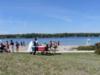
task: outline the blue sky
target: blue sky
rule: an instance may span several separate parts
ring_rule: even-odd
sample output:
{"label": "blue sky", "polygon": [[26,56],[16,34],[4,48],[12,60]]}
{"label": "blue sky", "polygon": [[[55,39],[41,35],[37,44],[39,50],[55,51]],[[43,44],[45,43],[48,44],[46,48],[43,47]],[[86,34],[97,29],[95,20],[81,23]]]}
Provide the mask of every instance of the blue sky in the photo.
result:
{"label": "blue sky", "polygon": [[0,0],[0,34],[7,34],[24,33],[57,33],[70,32],[74,33],[77,32],[77,33],[82,32],[100,32],[100,0]]}

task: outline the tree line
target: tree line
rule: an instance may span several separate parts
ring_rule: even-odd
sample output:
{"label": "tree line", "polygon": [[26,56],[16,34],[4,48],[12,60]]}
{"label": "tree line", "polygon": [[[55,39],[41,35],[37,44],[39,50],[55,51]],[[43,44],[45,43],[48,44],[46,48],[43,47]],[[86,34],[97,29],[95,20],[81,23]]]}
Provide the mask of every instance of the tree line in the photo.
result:
{"label": "tree line", "polygon": [[0,35],[0,38],[35,38],[33,37],[42,38],[46,38],[59,37],[100,37],[100,33],[57,33],[53,34],[41,33],[29,33],[25,34],[10,34]]}

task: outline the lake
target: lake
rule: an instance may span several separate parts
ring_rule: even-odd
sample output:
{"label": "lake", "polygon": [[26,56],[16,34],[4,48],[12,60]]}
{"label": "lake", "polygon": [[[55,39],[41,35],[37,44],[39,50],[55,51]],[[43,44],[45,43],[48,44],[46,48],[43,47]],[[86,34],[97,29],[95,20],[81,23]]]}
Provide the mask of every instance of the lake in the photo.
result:
{"label": "lake", "polygon": [[[100,37],[88,37],[90,38],[86,37],[69,37],[65,38],[38,38],[39,43],[48,43],[50,40],[55,41],[60,41],[61,45],[85,45],[90,44],[88,45],[93,45],[98,42],[100,42]],[[14,42],[19,41],[17,42],[25,41],[27,45],[28,44],[29,44],[30,41],[35,40],[31,38],[30,39],[22,38],[18,39],[20,38],[17,39],[11,38],[9,39],[1,39],[3,42],[13,40]]]}

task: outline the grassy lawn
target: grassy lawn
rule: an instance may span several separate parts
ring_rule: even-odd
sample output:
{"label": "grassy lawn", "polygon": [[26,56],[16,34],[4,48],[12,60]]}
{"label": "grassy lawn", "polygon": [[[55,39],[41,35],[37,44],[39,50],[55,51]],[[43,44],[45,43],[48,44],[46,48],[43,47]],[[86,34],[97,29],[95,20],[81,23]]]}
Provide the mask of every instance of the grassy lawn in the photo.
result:
{"label": "grassy lawn", "polygon": [[0,75],[100,75],[100,56],[95,54],[90,53],[82,54],[72,54],[74,53],[66,54],[54,55],[50,56],[40,55],[35,55],[35,56],[28,54],[20,54],[22,53],[18,54],[17,53],[15,54],[9,54],[3,53],[5,54],[0,54]]}

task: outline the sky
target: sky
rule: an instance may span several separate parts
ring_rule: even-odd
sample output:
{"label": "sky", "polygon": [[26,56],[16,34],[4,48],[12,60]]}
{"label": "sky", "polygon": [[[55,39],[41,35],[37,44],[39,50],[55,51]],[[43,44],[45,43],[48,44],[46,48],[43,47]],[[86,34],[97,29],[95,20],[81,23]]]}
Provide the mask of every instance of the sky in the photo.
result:
{"label": "sky", "polygon": [[100,31],[100,0],[0,0],[0,34],[13,34],[30,33],[66,33],[64,32],[71,33],[81,33],[79,32],[86,33],[99,33]]}

